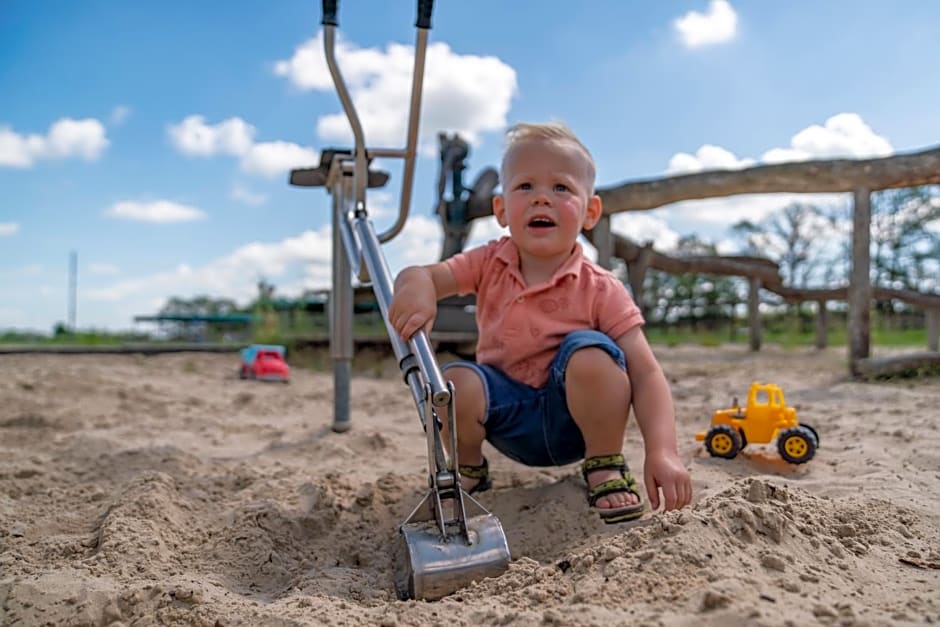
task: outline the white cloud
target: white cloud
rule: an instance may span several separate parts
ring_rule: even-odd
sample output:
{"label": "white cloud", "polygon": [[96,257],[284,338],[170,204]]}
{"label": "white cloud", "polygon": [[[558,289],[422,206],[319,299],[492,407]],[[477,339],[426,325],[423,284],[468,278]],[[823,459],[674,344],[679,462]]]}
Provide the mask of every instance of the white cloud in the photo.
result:
{"label": "white cloud", "polygon": [[717,241],[715,245],[717,254],[722,255],[732,255],[740,253],[742,249],[742,244],[740,241],[733,239],[722,239]]}
{"label": "white cloud", "polygon": [[270,177],[285,173],[294,168],[301,167],[316,167],[319,162],[319,156],[317,152],[310,148],[303,147],[289,142],[278,141],[254,144],[243,156],[241,163],[244,171]]}
{"label": "white cloud", "polygon": [[727,0],[710,0],[706,14],[692,10],[672,23],[684,45],[691,48],[724,43],[733,39],[736,33],[738,19],[735,10]]}
{"label": "white cloud", "polygon": [[200,115],[190,115],[177,125],[170,125],[168,131],[175,146],[184,154],[190,156],[213,156],[217,154],[224,154],[238,156],[245,154],[253,143],[254,127],[239,118],[229,118],[213,126],[206,124],[205,118]]}
{"label": "white cloud", "polygon": [[650,212],[622,212],[611,217],[611,231],[622,234],[641,246],[650,240],[656,250],[665,251],[674,249],[678,242],[679,236],[662,218],[651,215]]}
{"label": "white cloud", "polygon": [[[822,126],[814,124],[796,133],[786,148],[779,147],[766,150],[759,161],[766,164],[814,159],[847,158],[866,158],[886,156],[893,153],[893,147],[887,139],[874,132],[857,113],[840,113],[827,119]],[[706,144],[698,149],[694,155],[681,152],[670,158],[666,174],[689,173],[720,169],[739,169],[756,165],[755,159],[745,157],[739,158],[732,152],[722,147]]]}
{"label": "white cloud", "polygon": [[116,265],[98,262],[88,264],[88,270],[92,275],[107,276],[111,276],[119,274],[120,270]]}
{"label": "white cloud", "polygon": [[50,158],[65,158],[73,156],[78,156],[86,160],[96,160],[109,144],[104,127],[97,119],[89,119],[75,120],[66,118],[58,121],[52,125],[46,139],[45,152]]}
{"label": "white cloud", "polygon": [[42,152],[43,137],[34,135],[29,137],[22,136],[14,132],[7,127],[0,127],[0,166],[25,168],[31,166],[35,157]]}
{"label": "white cloud", "polygon": [[109,118],[111,126],[121,126],[131,114],[131,108],[122,105],[118,105],[111,112]]}
{"label": "white cloud", "polygon": [[[508,228],[501,227],[494,216],[487,216],[473,221],[470,234],[467,241],[466,249],[485,244],[492,240],[498,239],[509,234]],[[440,223],[437,228],[441,230]]]}
{"label": "white cloud", "polygon": [[257,129],[238,117],[229,118],[215,125],[208,124],[202,115],[190,115],[178,124],[168,126],[168,132],[175,147],[186,156],[207,157],[221,154],[240,158],[242,171],[270,177],[285,173],[295,167],[312,167],[319,163],[319,155],[314,149],[283,141],[255,143],[254,138]]}
{"label": "white cloud", "polygon": [[207,215],[199,209],[171,201],[165,200],[147,202],[125,201],[116,203],[104,212],[107,217],[145,222],[164,224],[186,222],[205,219]]}
{"label": "white cloud", "polygon": [[240,184],[236,183],[233,187],[230,193],[230,198],[239,202],[252,206],[262,206],[267,200],[267,196],[253,191],[250,189]]}
{"label": "white cloud", "polygon": [[10,306],[0,305],[0,329],[9,330],[27,330],[32,329],[35,322],[35,317],[26,312],[24,309]]}
{"label": "white cloud", "polygon": [[754,159],[744,158],[740,159],[731,152],[721,147],[706,144],[700,147],[693,156],[687,153],[678,153],[671,158],[666,173],[672,175],[698,172],[707,170],[720,169],[734,170],[749,167],[755,164]]}
{"label": "white cloud", "polygon": [[279,242],[251,242],[240,247],[228,255],[214,260],[202,267],[195,267],[182,263],[172,270],[144,277],[120,281],[110,286],[86,291],[85,296],[89,301],[115,303],[124,310],[142,314],[150,313],[166,302],[171,296],[190,297],[200,294],[210,294],[220,298],[227,297],[243,303],[257,296],[257,281],[262,277],[275,284],[279,295],[298,296],[304,289],[326,287],[330,284],[331,234],[328,225],[317,231],[307,231]]}
{"label": "white cloud", "polygon": [[764,153],[761,160],[767,163],[775,163],[813,159],[823,159],[843,157],[852,158],[865,158],[885,156],[893,154],[893,147],[887,139],[875,133],[857,113],[840,113],[827,119],[823,125],[812,125],[798,132],[792,139],[789,148],[774,148]]}
{"label": "white cloud", "polygon": [[38,276],[42,274],[43,268],[41,264],[30,264],[30,265],[15,267],[11,267],[4,269],[0,268],[0,276],[3,276],[15,279],[17,278]]}
{"label": "white cloud", "polygon": [[663,208],[675,221],[687,225],[686,232],[691,233],[704,228],[727,227],[742,220],[758,221],[794,202],[800,202],[820,204],[830,204],[839,199],[841,195],[827,194],[781,194],[753,194],[685,201],[667,205]]}
{"label": "white cloud", "polygon": [[[764,152],[759,161],[751,158],[737,156],[726,148],[705,144],[693,154],[678,153],[669,160],[667,174],[674,174],[719,169],[737,169],[763,163],[844,157],[855,158],[879,157],[891,154],[893,149],[889,141],[876,133],[856,113],[840,113],[829,118],[821,125],[812,125],[795,133],[788,147],[773,148]],[[797,202],[821,205],[829,205],[844,201],[844,194],[801,194],[780,193],[743,195],[679,202],[663,208],[673,224],[685,224],[687,232],[715,230],[745,219],[758,221],[790,204]]]}
{"label": "white cloud", "polygon": [[0,224],[0,237],[9,236],[15,235],[19,230],[20,227],[18,223],[10,222],[4,222]]}
{"label": "white cloud", "polygon": [[443,236],[439,218],[422,215],[412,215],[407,221],[401,232],[389,242],[383,245],[383,254],[386,259],[393,277],[402,269],[407,266],[433,263],[439,260]]}
{"label": "white cloud", "polygon": [[26,168],[32,167],[37,160],[46,159],[63,159],[76,157],[89,161],[97,160],[109,144],[103,124],[96,119],[88,118],[79,120],[68,118],[62,118],[52,124],[45,135],[32,134],[22,135],[7,127],[0,127],[0,166]]}
{"label": "white cloud", "polygon": [[[425,151],[436,150],[436,133],[441,130],[455,131],[474,144],[481,133],[502,129],[507,125],[506,117],[517,88],[515,71],[496,57],[456,54],[443,42],[428,45],[423,89],[421,143]],[[384,50],[374,48],[364,49],[339,39],[336,50],[337,60],[355,104],[369,145],[397,146],[405,143],[413,67],[414,47],[390,42]],[[276,62],[274,73],[287,78],[297,87],[308,90],[333,91],[333,84],[324,60],[322,33],[297,47],[292,58]],[[317,122],[317,132],[325,141],[350,143],[351,135],[345,113],[322,115]]]}

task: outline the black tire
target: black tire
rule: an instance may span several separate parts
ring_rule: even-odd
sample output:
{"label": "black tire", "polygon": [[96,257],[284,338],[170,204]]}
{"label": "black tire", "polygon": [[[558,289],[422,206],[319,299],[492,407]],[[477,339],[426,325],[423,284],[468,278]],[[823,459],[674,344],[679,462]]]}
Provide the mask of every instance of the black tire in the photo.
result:
{"label": "black tire", "polygon": [[785,461],[794,464],[801,464],[810,461],[816,453],[818,439],[812,431],[804,426],[799,426],[781,432],[778,436],[777,441],[778,452]]}
{"label": "black tire", "polygon": [[808,424],[800,423],[799,427],[803,427],[811,432],[815,439],[816,448],[818,449],[820,441],[818,433],[814,427]]}
{"label": "black tire", "polygon": [[727,425],[718,425],[711,428],[706,435],[705,442],[705,446],[711,456],[729,459],[733,459],[742,448],[742,443],[740,434],[734,429]]}

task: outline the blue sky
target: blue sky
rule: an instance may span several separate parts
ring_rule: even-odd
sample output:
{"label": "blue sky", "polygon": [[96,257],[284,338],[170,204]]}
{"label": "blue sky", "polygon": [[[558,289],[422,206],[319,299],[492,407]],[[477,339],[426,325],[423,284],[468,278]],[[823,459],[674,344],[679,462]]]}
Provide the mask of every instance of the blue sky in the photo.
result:
{"label": "blue sky", "polygon": [[[319,36],[320,2],[300,0],[133,3],[111,0],[2,0],[0,15],[0,327],[45,331],[67,318],[69,253],[78,252],[78,327],[128,330],[136,314],[154,313],[171,296],[206,294],[248,302],[263,277],[284,297],[329,284],[329,197],[324,191],[288,187],[289,168],[315,165],[320,149],[350,142],[338,100],[328,82]],[[468,182],[484,167],[498,163],[505,128],[514,122],[559,119],[571,126],[595,154],[599,186],[672,173],[816,157],[867,157],[921,149],[940,143],[940,90],[935,63],[940,56],[940,3],[929,0],[837,0],[776,3],[753,0],[680,0],[666,2],[438,0],[433,19],[413,205],[406,230],[385,248],[390,267],[437,260],[441,230],[432,212],[436,191],[438,130],[458,131],[473,141]],[[370,146],[402,147],[414,38],[414,3],[409,0],[340,0],[339,61],[354,94]],[[777,195],[683,203],[614,219],[614,230],[668,250],[678,236],[694,233],[734,250],[727,226],[745,216],[756,220],[793,199]],[[386,189],[369,196],[378,230],[389,225],[397,209],[400,165],[386,163],[394,176]],[[501,234],[491,220],[474,225],[476,243]]]}

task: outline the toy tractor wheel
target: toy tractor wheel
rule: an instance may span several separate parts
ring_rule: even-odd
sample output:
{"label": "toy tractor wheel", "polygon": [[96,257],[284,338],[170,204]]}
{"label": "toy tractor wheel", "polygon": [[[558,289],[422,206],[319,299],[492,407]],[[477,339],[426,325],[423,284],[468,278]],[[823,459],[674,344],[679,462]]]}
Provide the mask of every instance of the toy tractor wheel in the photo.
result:
{"label": "toy tractor wheel", "polygon": [[733,459],[742,448],[742,443],[740,434],[734,429],[727,425],[718,425],[711,428],[706,435],[705,442],[705,446],[711,456]]}
{"label": "toy tractor wheel", "polygon": [[800,427],[804,428],[810,431],[814,438],[815,443],[817,450],[819,446],[819,437],[818,433],[815,428],[808,424],[800,423]]}
{"label": "toy tractor wheel", "polygon": [[804,426],[800,426],[781,432],[778,437],[778,450],[782,458],[793,464],[800,464],[805,463],[812,459],[816,451],[818,439],[814,432]]}

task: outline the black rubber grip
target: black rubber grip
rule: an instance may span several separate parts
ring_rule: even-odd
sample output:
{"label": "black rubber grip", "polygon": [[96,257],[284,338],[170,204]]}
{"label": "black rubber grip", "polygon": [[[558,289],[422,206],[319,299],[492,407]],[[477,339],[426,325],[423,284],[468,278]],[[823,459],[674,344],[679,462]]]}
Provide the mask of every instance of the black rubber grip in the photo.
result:
{"label": "black rubber grip", "polygon": [[322,0],[322,12],[323,16],[321,22],[322,25],[329,25],[336,26],[338,25],[337,14],[337,8],[338,0]]}
{"label": "black rubber grip", "polygon": [[431,29],[431,17],[433,6],[433,0],[418,0],[417,10],[418,14],[415,26],[418,28],[427,29]]}

